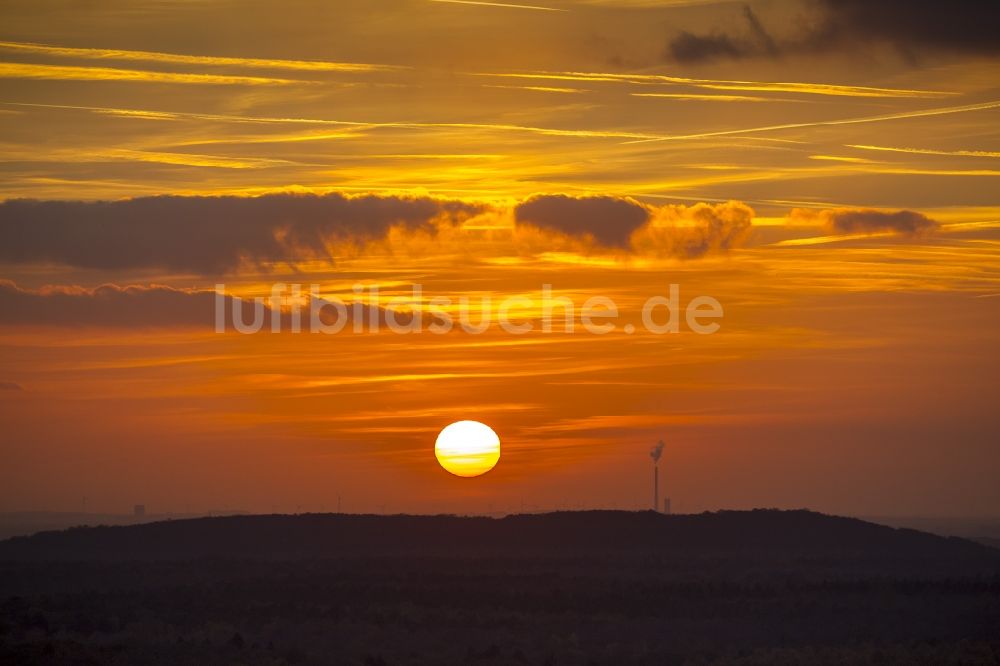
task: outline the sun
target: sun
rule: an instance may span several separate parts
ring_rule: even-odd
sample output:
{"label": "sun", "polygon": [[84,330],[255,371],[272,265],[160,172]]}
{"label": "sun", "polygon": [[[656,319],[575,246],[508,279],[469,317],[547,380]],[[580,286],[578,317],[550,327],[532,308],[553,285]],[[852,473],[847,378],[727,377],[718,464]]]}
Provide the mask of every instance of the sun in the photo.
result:
{"label": "sun", "polygon": [[435,442],[435,455],[440,465],[449,472],[459,477],[475,477],[484,474],[494,468],[500,457],[500,439],[491,427],[477,421],[463,420],[451,424],[442,429]]}

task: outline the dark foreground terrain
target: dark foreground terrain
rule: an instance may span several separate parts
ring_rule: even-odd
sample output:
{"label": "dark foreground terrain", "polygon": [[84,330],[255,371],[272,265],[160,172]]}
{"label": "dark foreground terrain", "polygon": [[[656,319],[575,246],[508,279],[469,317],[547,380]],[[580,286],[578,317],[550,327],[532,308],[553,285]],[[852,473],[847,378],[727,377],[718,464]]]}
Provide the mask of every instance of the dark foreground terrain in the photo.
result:
{"label": "dark foreground terrain", "polygon": [[121,527],[78,528],[0,542],[0,664],[484,664],[1000,664],[1000,551],[970,542],[806,512],[752,511],[680,516],[618,512],[586,512],[487,518],[320,515],[210,518]]}

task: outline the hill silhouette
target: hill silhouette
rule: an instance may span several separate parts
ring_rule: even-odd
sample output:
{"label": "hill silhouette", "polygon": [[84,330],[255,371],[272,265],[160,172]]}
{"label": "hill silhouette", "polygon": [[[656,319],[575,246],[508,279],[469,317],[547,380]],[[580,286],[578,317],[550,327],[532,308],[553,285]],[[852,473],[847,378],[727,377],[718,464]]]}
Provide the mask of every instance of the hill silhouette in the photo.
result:
{"label": "hill silhouette", "polygon": [[183,560],[203,558],[274,559],[364,557],[589,557],[707,557],[730,559],[819,558],[891,562],[893,567],[910,564],[996,571],[1000,553],[973,542],[806,511],[753,510],[667,516],[652,512],[593,511],[514,515],[501,518],[448,516],[316,514],[235,516],[177,520],[128,526],[81,527],[0,541],[0,560]]}
{"label": "hill silhouette", "polygon": [[1000,551],[968,541],[804,511],[759,510],[682,515],[603,511],[484,517],[319,514],[213,517],[124,526],[75,528],[0,541],[0,663],[92,663],[177,665],[238,664],[253,666],[342,664],[412,666],[603,665],[722,664],[992,664],[1000,650]]}

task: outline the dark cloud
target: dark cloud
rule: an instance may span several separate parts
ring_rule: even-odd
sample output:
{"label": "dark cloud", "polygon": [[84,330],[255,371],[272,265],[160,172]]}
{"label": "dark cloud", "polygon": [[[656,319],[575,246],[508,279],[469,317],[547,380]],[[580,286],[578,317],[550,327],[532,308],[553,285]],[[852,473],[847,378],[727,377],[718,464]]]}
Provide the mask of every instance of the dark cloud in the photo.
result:
{"label": "dark cloud", "polygon": [[[93,288],[74,286],[50,286],[37,289],[25,289],[8,280],[0,280],[0,325],[55,326],[70,326],[108,328],[190,328],[215,329],[216,291],[202,289],[180,289],[163,285],[123,286],[108,284]],[[241,322],[248,325],[255,321],[255,306],[252,300],[223,294],[224,329],[232,332],[234,317],[238,312]],[[307,295],[300,308],[300,324],[303,331],[309,331],[311,306],[314,302],[321,322],[328,327],[337,323],[341,314],[333,304],[322,299],[310,301]],[[270,307],[269,297],[265,296],[260,319],[262,332],[270,332],[277,316],[279,332],[292,331],[292,317],[287,307],[276,310]],[[367,325],[376,320],[381,327],[387,324],[387,308],[372,308],[363,304],[358,311]],[[392,317],[403,326],[410,321],[411,313],[398,310]],[[354,320],[355,309],[352,304],[344,304],[345,324]]]}
{"label": "dark cloud", "polygon": [[672,40],[668,46],[669,55],[676,61],[684,63],[698,62],[726,58],[738,59],[746,56],[748,52],[745,45],[725,34],[717,33],[709,35],[697,35],[683,30],[679,35]]}
{"label": "dark cloud", "polygon": [[588,235],[605,247],[627,248],[631,234],[648,221],[651,211],[642,204],[631,199],[606,196],[582,197],[578,198],[564,195],[541,195],[532,197],[516,206],[514,212],[517,224],[523,224],[576,236]]}
{"label": "dark cloud", "polygon": [[918,234],[932,231],[939,226],[937,222],[918,212],[905,210],[890,213],[873,210],[833,210],[826,213],[827,223],[829,230],[835,233],[850,233],[893,232],[904,234]]}
{"label": "dark cloud", "polygon": [[0,391],[14,391],[19,392],[24,391],[23,386],[16,382],[6,381],[0,381]]}
{"label": "dark cloud", "polygon": [[745,204],[736,201],[719,204],[648,206],[629,198],[601,197],[571,197],[563,195],[541,195],[529,199],[515,208],[516,224],[557,232],[569,237],[592,239],[604,247],[626,250],[640,255],[693,259],[716,253],[725,252],[740,246],[749,234],[755,212]]}
{"label": "dark cloud", "polygon": [[[581,240],[607,248],[639,251],[633,241],[637,231],[656,226],[643,236],[658,254],[668,245],[672,256],[694,257],[736,246],[753,218],[753,210],[735,205],[654,207],[626,197],[600,196],[536,195],[509,209],[482,204],[419,198],[365,196],[277,194],[254,198],[228,197],[155,197],[115,202],[82,202],[15,200],[0,203],[0,263],[25,264],[47,263],[107,270],[156,269],[218,275],[246,264],[300,261],[335,253],[338,242],[358,243],[382,239],[393,225],[434,233],[457,229],[458,223],[476,215],[505,215],[512,212],[519,229],[558,233],[571,241]],[[137,297],[142,289],[143,303],[159,298],[166,307],[183,298],[177,289],[101,287],[92,295],[101,303]],[[535,238],[541,251],[551,250],[552,234],[544,233]],[[681,219],[682,230],[650,223]],[[51,290],[50,299],[69,299],[74,293]]]}
{"label": "dark cloud", "polygon": [[743,15],[748,27],[748,34],[735,36],[720,31],[716,31],[706,35],[698,35],[684,30],[668,43],[666,57],[684,63],[694,63],[725,58],[738,59],[762,55],[777,56],[781,50],[749,6],[744,6]]}
{"label": "dark cloud", "polygon": [[820,4],[825,10],[825,18],[815,33],[835,41],[856,43],[868,40],[885,41],[913,55],[926,49],[989,54],[1000,53],[1000,3],[987,0],[952,0],[945,2],[938,0],[820,0]]}
{"label": "dark cloud", "polygon": [[157,268],[214,275],[232,270],[245,262],[255,263],[291,261],[326,255],[327,243],[342,240],[362,242],[382,238],[393,224],[434,231],[435,220],[459,221],[481,211],[484,206],[463,202],[438,200],[426,197],[367,196],[350,197],[338,193],[323,195],[299,194],[273,194],[257,197],[197,197],[163,196],[108,202],[10,200],[0,203],[0,263],[52,263],[100,269]]}
{"label": "dark cloud", "polygon": [[[91,289],[72,286],[46,287],[39,289],[24,289],[7,280],[0,280],[0,325],[71,325],[109,327],[212,327],[214,322],[215,292],[206,290],[188,290],[162,286],[132,286],[104,285]],[[252,315],[252,310],[247,303],[246,322]]]}
{"label": "dark cloud", "polygon": [[779,50],[773,38],[764,27],[752,9],[748,5],[744,7],[744,16],[753,35],[756,41],[768,55],[774,56],[778,54]]}
{"label": "dark cloud", "polygon": [[943,4],[938,0],[809,0],[800,4],[799,32],[779,38],[774,37],[748,5],[743,8],[746,29],[735,34],[719,29],[701,35],[683,30],[668,42],[665,56],[678,62],[694,63],[723,59],[737,59],[865,48],[875,45],[889,45],[908,58],[915,59],[928,52],[948,52],[992,55],[1000,52],[1000,3],[977,0],[957,0]]}
{"label": "dark cloud", "polygon": [[844,209],[817,210],[794,209],[789,218],[794,222],[815,223],[819,220],[830,234],[867,234],[888,232],[911,236],[923,235],[934,231],[939,227],[939,223],[918,212],[907,210],[891,212],[869,209]]}

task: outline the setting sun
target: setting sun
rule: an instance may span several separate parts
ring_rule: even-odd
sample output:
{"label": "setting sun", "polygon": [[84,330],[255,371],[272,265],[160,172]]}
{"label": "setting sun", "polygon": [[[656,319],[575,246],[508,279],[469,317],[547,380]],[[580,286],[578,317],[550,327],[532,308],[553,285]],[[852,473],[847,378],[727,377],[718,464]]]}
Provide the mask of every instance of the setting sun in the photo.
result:
{"label": "setting sun", "polygon": [[500,459],[500,441],[498,436],[488,425],[475,421],[466,420],[453,423],[444,428],[438,435],[435,446],[435,455],[443,468],[456,476],[471,477],[479,476],[493,469]]}

